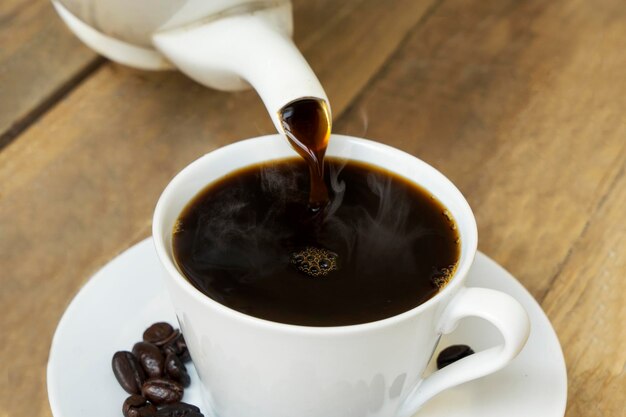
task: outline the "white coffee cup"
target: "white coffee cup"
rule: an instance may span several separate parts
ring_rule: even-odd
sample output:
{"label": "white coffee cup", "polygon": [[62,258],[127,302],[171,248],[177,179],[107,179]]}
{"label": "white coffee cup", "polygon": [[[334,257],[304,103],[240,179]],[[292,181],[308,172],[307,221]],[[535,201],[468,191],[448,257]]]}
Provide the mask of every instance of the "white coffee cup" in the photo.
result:
{"label": "white coffee cup", "polygon": [[[461,254],[456,272],[445,288],[428,301],[404,313],[383,320],[357,325],[332,327],[308,327],[271,322],[243,314],[214,301],[191,285],[177,267],[172,254],[172,232],[178,216],[189,201],[208,184],[235,170],[261,162],[295,156],[294,151],[282,136],[272,135],[241,141],[213,151],[187,166],[169,183],[158,201],[153,220],[153,235],[158,255],[165,270],[166,283],[176,314],[201,381],[205,404],[214,416],[226,417],[409,417],[426,401],[445,389],[492,373],[502,368],[519,353],[528,338],[530,326],[527,314],[518,302],[508,295],[491,289],[465,287],[465,281],[477,249],[477,227],[472,211],[459,190],[437,170],[407,153],[373,141],[338,135],[332,135],[327,155],[365,162],[391,171],[424,187],[443,203],[456,221],[461,239]],[[461,318],[471,316],[480,317],[492,323],[502,334],[503,343],[460,360],[424,378],[423,373],[442,334],[452,332]]]}

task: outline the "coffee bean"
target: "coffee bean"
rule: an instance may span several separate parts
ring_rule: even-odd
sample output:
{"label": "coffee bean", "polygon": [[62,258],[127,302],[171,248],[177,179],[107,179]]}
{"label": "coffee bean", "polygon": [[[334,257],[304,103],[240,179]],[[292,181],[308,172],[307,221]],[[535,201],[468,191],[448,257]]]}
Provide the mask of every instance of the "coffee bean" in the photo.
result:
{"label": "coffee bean", "polygon": [[165,344],[175,337],[177,332],[175,332],[173,328],[169,323],[163,322],[159,322],[153,324],[143,332],[143,341],[151,343],[159,347]]}
{"label": "coffee bean", "polygon": [[163,351],[166,356],[171,353],[176,354],[183,362],[187,362],[191,360],[184,337],[180,332],[175,337],[162,347]]}
{"label": "coffee bean", "polygon": [[117,351],[112,358],[112,366],[113,372],[117,380],[124,390],[131,394],[139,394],[146,377],[142,367],[133,353],[126,351]]}
{"label": "coffee bean", "polygon": [[113,371],[118,381],[126,391],[133,394],[125,400],[122,409],[124,417],[204,417],[198,407],[186,403],[180,402],[184,394],[184,388],[190,385],[190,378],[183,361],[189,361],[190,357],[185,340],[181,333],[166,322],[159,322],[152,325],[144,331],[143,342],[136,343],[131,352],[125,351],[116,352],[112,361]]}
{"label": "coffee bean", "polygon": [[126,399],[123,404],[122,410],[124,417],[148,417],[153,416],[157,412],[157,408],[153,404],[149,403],[147,399],[142,396],[138,395],[132,395]]}
{"label": "coffee bean", "polygon": [[161,407],[154,416],[156,417],[204,417],[199,408],[193,405],[182,402],[170,404]]}
{"label": "coffee bean", "polygon": [[182,399],[184,391],[183,386],[178,382],[163,378],[151,378],[144,383],[142,387],[142,394],[153,403],[158,405],[178,402]]}
{"label": "coffee bean", "polygon": [[148,377],[153,378],[159,377],[163,375],[164,367],[164,359],[162,354],[158,347],[157,347],[151,343],[145,342],[138,342],[133,347],[132,352],[139,360]]}
{"label": "coffee bean", "polygon": [[165,361],[165,365],[166,375],[172,379],[180,383],[185,387],[188,387],[190,383],[190,378],[185,366],[181,360],[176,354],[171,353],[167,355]]}
{"label": "coffee bean", "polygon": [[439,354],[437,358],[437,368],[441,369],[461,359],[470,355],[474,354],[474,352],[469,346],[465,345],[452,345],[442,350]]}

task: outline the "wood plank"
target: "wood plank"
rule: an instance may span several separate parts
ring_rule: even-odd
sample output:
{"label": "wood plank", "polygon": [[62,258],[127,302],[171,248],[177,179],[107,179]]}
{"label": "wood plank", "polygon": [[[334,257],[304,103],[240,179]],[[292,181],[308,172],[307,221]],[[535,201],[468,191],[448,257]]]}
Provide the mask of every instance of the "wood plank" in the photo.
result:
{"label": "wood plank", "polygon": [[84,46],[65,26],[54,10],[49,0],[4,0],[0,6],[0,148],[43,112],[67,90],[65,86],[76,82],[95,69],[94,65],[100,62],[94,53]]}
{"label": "wood plank", "polygon": [[480,1],[452,0],[444,3],[422,28],[415,32],[372,85],[336,125],[335,131],[366,136],[401,148],[436,166],[456,183],[472,205],[479,225],[479,246],[518,277],[537,298],[541,299],[559,271],[566,256],[626,159],[626,125],[623,112],[626,107],[626,54],[621,52],[626,33],[624,1],[604,0],[592,4],[582,1]]}
{"label": "wood plank", "polygon": [[626,305],[623,298],[626,293],[626,227],[624,220],[626,201],[626,167],[622,166],[621,174],[611,187],[611,191],[601,203],[599,209],[590,220],[582,235],[570,252],[553,286],[543,302],[543,306],[550,317],[562,343],[569,368],[569,405],[567,415],[591,417],[618,416],[623,414],[626,401],[626,329]]}
{"label": "wood plank", "polygon": [[[208,90],[178,74],[138,72],[107,63],[0,153],[0,269],[3,289],[0,295],[1,327],[8,330],[7,340],[0,348],[0,355],[12,358],[6,365],[9,379],[0,381],[0,392],[18,393],[1,399],[9,415],[50,416],[43,381],[50,339],[61,314],[74,293],[93,271],[131,244],[149,235],[151,214],[158,196],[169,179],[186,164],[205,152],[235,140],[271,132],[272,126],[262,105],[253,92],[230,94]],[[296,2],[296,28],[298,42],[327,87],[336,116],[357,95],[424,13],[432,1],[401,0],[389,7],[386,3],[372,0],[351,1],[339,6],[329,0],[321,8],[318,2]],[[330,53],[331,49],[347,52],[343,54]]]}

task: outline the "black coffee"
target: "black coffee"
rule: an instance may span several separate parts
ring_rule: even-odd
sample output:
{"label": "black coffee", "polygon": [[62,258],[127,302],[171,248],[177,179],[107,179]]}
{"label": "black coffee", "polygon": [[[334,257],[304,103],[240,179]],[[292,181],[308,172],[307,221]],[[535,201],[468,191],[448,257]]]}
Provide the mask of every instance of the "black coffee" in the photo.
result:
{"label": "black coffee", "polygon": [[432,297],[447,281],[458,261],[460,244],[455,224],[446,209],[426,191],[396,175],[365,164],[330,159],[326,161],[325,183],[330,185],[329,193],[330,201],[321,214],[312,212],[309,205],[309,174],[307,164],[299,157],[253,166],[237,171],[206,187],[183,210],[173,231],[173,248],[177,265],[194,286],[217,302],[248,315],[283,323],[313,326],[339,326],[370,322],[390,317],[414,308]]}

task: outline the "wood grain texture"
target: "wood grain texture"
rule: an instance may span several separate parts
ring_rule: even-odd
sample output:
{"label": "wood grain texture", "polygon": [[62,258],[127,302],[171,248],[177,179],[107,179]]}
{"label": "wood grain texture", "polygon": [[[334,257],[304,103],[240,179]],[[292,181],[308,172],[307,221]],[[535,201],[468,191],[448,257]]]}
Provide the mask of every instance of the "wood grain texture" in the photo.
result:
{"label": "wood grain texture", "polygon": [[626,165],[622,165],[620,174],[611,185],[611,190],[599,203],[598,208],[590,218],[580,238],[571,249],[552,287],[543,302],[543,306],[558,333],[568,365],[569,393],[569,408],[568,415],[596,417],[623,415],[626,405],[626,325],[626,304],[624,300],[626,289],[624,282],[626,267],[626,227],[625,221],[626,201]]}
{"label": "wood grain texture", "polygon": [[25,119],[35,118],[51,104],[45,102],[58,99],[67,84],[71,84],[75,77],[80,77],[85,70],[89,71],[94,64],[98,62],[97,55],[88,49],[67,29],[54,10],[49,0],[4,0],[0,6],[0,148],[6,140],[1,138],[14,136],[13,128],[18,132],[23,128]]}
{"label": "wood grain texture", "polygon": [[[11,330],[0,348],[0,356],[6,359],[8,379],[0,381],[0,414],[50,416],[45,387],[45,366],[51,338],[61,314],[77,290],[94,271],[128,246],[149,235],[151,216],[157,197],[169,179],[185,165],[207,151],[239,139],[272,132],[272,125],[258,97],[252,92],[234,94],[211,91],[178,74],[140,72],[107,63],[0,153],[0,259],[2,283],[0,326]],[[391,8],[383,2],[366,0],[341,3],[329,0],[322,2],[296,2],[296,39],[333,99],[334,114],[338,115],[364,87],[433,2],[408,0],[396,1]],[[337,54],[331,48],[352,53]]]}

